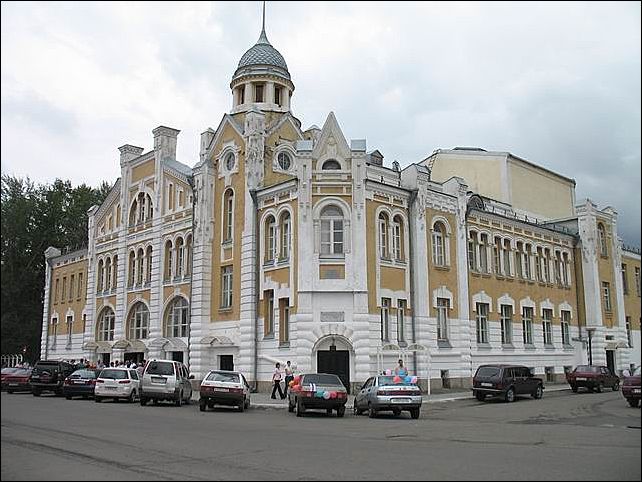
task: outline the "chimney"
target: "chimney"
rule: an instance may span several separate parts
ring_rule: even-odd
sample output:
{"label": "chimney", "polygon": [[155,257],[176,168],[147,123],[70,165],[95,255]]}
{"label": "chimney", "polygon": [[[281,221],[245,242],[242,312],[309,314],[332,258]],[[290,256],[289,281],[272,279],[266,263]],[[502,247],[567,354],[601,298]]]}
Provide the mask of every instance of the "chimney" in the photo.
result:
{"label": "chimney", "polygon": [[131,160],[141,155],[144,149],[140,147],[135,146],[128,144],[126,144],[118,148],[120,152],[120,162],[121,166]]}
{"label": "chimney", "polygon": [[159,156],[160,160],[170,159],[171,160],[176,160],[177,135],[179,134],[180,130],[175,129],[163,126],[159,126],[152,131],[154,136],[154,150],[159,152]]}

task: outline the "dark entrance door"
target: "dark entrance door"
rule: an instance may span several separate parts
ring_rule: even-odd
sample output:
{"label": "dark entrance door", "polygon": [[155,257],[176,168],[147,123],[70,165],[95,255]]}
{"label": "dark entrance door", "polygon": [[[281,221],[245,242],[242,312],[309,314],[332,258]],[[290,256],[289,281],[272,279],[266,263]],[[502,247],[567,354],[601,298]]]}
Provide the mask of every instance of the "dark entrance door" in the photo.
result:
{"label": "dark entrance door", "polygon": [[615,374],[615,352],[612,350],[606,350],[606,354],[607,366],[613,374],[614,372]]}
{"label": "dark entrance door", "polygon": [[345,350],[330,350],[328,351],[317,351],[317,373],[323,373],[336,374],[341,380],[350,394],[350,382],[349,359],[349,351]]}
{"label": "dark entrance door", "polygon": [[220,355],[219,369],[222,370],[234,371],[233,355]]}
{"label": "dark entrance door", "polygon": [[106,366],[109,366],[111,357],[111,354],[109,353],[105,353],[101,354],[103,364]]}
{"label": "dark entrance door", "polygon": [[182,351],[176,351],[172,352],[172,358],[170,358],[174,361],[177,361],[182,363],[184,360],[184,355]]}
{"label": "dark entrance door", "polygon": [[124,355],[124,361],[128,361],[127,360],[140,364],[144,358],[144,352],[126,352]]}

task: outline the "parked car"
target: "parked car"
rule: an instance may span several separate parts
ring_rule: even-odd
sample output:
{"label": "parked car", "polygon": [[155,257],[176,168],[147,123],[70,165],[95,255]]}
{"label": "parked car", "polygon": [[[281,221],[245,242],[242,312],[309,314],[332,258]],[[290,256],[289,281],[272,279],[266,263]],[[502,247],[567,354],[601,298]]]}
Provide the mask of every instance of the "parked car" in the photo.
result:
{"label": "parked car", "polygon": [[6,376],[7,391],[9,394],[20,391],[31,391],[31,386],[29,382],[32,370],[31,368],[21,368]]}
{"label": "parked car", "polygon": [[1,369],[0,377],[0,387],[3,391],[7,389],[6,378],[10,375],[14,373],[20,369],[17,367],[6,367]]}
{"label": "parked car", "polygon": [[394,376],[376,376],[368,379],[361,388],[355,397],[353,410],[356,416],[367,410],[370,418],[376,417],[377,413],[381,411],[392,411],[395,416],[400,415],[402,411],[408,411],[413,419],[419,418],[422,401],[422,397],[420,389],[415,384],[394,383]]}
{"label": "parked car", "polygon": [[115,402],[119,399],[125,399],[131,402],[135,402],[140,393],[140,381],[138,373],[136,369],[120,368],[106,368],[99,372],[96,382],[94,396],[95,402],[99,403],[106,398],[112,398]]}
{"label": "parked car", "polygon": [[96,370],[83,368],[75,371],[67,377],[65,379],[63,385],[63,394],[67,400],[71,400],[75,396],[82,396],[82,398],[86,399],[94,396],[97,374]]}
{"label": "parked car", "polygon": [[192,395],[192,390],[190,379],[194,379],[193,375],[189,375],[188,371],[184,364],[180,362],[171,360],[151,360],[147,364],[144,370],[140,386],[140,402],[141,406],[145,406],[150,399],[155,403],[162,400],[166,400],[173,401],[176,406],[180,406],[184,403],[189,403]]}
{"label": "parked car", "polygon": [[63,385],[65,378],[74,372],[74,367],[69,363],[62,361],[58,361],[40,360],[35,363],[30,379],[33,396],[40,396],[41,392],[48,391],[54,392],[57,395],[63,395]]}
{"label": "parked car", "polygon": [[203,380],[200,386],[200,396],[199,405],[200,411],[205,411],[207,407],[211,409],[216,405],[236,406],[241,413],[250,406],[250,387],[243,374],[239,372],[222,370],[215,370],[209,372]]}
{"label": "parked car", "polygon": [[638,366],[630,375],[624,377],[622,384],[622,393],[631,407],[636,407],[640,404],[641,394],[641,375],[642,367]]}
{"label": "parked car", "polygon": [[[296,408],[296,414],[299,418],[309,409],[323,409],[329,414],[336,409],[338,417],[343,417],[345,413],[345,405],[347,401],[347,390],[337,375],[331,374],[322,374],[315,373],[300,375],[299,384],[288,390],[288,408],[289,412],[294,412]],[[332,395],[333,391],[336,395]]]}
{"label": "parked car", "polygon": [[605,387],[609,387],[614,391],[618,391],[620,384],[620,378],[612,372],[607,366],[579,365],[571,372],[567,373],[566,378],[573,392],[577,392],[579,388],[586,388],[590,391],[596,391],[600,394]]}
{"label": "parked car", "polygon": [[501,397],[507,402],[513,402],[518,395],[530,395],[536,399],[541,399],[543,395],[544,385],[542,379],[534,376],[529,368],[525,366],[500,364],[488,364],[479,366],[473,379],[473,395],[480,401],[484,401],[487,396],[496,397]]}

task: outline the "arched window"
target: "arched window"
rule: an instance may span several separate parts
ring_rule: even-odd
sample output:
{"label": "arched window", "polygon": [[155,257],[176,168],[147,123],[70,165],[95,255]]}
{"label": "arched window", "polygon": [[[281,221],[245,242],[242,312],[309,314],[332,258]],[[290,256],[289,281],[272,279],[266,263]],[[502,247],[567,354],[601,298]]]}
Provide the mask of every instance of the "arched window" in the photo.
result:
{"label": "arched window", "polygon": [[446,229],[443,223],[438,221],[433,225],[432,236],[432,249],[433,263],[437,266],[446,266],[446,250],[445,243],[446,233]]}
{"label": "arched window", "polygon": [[291,227],[290,214],[286,211],[281,215],[280,222],[280,246],[281,250],[280,257],[281,260],[287,260],[290,258],[291,240]]}
{"label": "arched window", "polygon": [[152,257],[153,251],[152,246],[148,246],[146,252],[146,268],[145,283],[147,284],[151,283],[152,271]]}
{"label": "arched window", "polygon": [[524,249],[524,279],[532,279],[531,259],[531,255],[532,247],[530,244],[525,244]]}
{"label": "arched window", "polygon": [[153,207],[150,195],[143,192],[139,192],[130,207],[129,220],[129,225],[132,226],[149,221],[153,216]]}
{"label": "arched window", "polygon": [[324,162],[322,166],[322,170],[341,170],[341,165],[337,160],[333,159],[329,159]]}
{"label": "arched window", "polygon": [[106,260],[105,265],[105,290],[108,291],[111,289],[112,269],[111,259],[109,256]]}
{"label": "arched window", "polygon": [[177,257],[176,264],[176,277],[182,277],[184,272],[184,261],[185,257],[184,248],[184,242],[182,238],[183,237],[179,237],[176,242],[176,253]]}
{"label": "arched window", "polygon": [[229,189],[225,191],[223,201],[224,211],[223,234],[223,242],[227,242],[232,241],[233,237],[233,219],[234,199],[234,195],[233,190]]}
{"label": "arched window", "polygon": [[504,273],[507,276],[513,276],[512,265],[512,253],[511,244],[510,240],[505,239],[503,243]]}
{"label": "arched window", "polygon": [[139,286],[143,284],[144,276],[143,277],[144,257],[144,253],[143,248],[139,248],[137,255],[137,280],[136,282]]}
{"label": "arched window", "polygon": [[524,247],[523,242],[516,242],[515,261],[515,270],[517,278],[524,278],[523,259],[524,261]]}
{"label": "arched window", "polygon": [[174,187],[173,183],[169,183],[168,186],[168,209],[169,211],[173,211],[175,207],[174,192]]}
{"label": "arched window", "polygon": [[321,236],[320,251],[322,255],[335,255],[344,253],[344,241],[343,214],[340,208],[334,205],[326,206],[322,211],[320,216],[321,232]]}
{"label": "arched window", "polygon": [[389,257],[388,248],[389,250],[389,220],[387,215],[383,212],[379,214],[378,222],[379,228],[379,251],[381,259],[388,259]]}
{"label": "arched window", "polygon": [[400,261],[405,260],[404,245],[404,223],[402,217],[399,215],[395,215],[393,219],[393,234],[392,241],[393,255],[395,260]]}
{"label": "arched window", "polygon": [[477,262],[477,243],[478,245],[477,238],[477,232],[473,231],[470,231],[468,241],[468,264],[471,271],[478,271]]}
{"label": "arched window", "polygon": [[603,224],[599,222],[598,227],[598,231],[600,251],[601,256],[607,257],[608,256],[608,252],[606,236],[606,232]]}
{"label": "arched window", "polygon": [[265,223],[264,239],[265,245],[265,262],[270,262],[275,259],[276,243],[276,223],[274,217],[271,215],[266,218]]}
{"label": "arched window", "polygon": [[480,271],[484,273],[488,273],[488,264],[487,249],[489,242],[487,234],[481,234],[480,238],[479,251],[479,257]]}
{"label": "arched window", "polygon": [[287,152],[283,151],[278,154],[277,159],[278,164],[281,169],[286,171],[290,169],[291,164],[291,160],[290,156]]}
{"label": "arched window", "polygon": [[186,245],[186,273],[185,271],[186,276],[190,276],[192,271],[192,237],[190,234],[187,238]]}
{"label": "arched window", "polygon": [[165,337],[184,337],[188,336],[188,314],[189,308],[188,303],[183,297],[177,297],[171,301],[167,308],[165,316]]}
{"label": "arched window", "polygon": [[98,321],[96,329],[96,341],[113,341],[114,337],[115,320],[115,316],[113,310],[109,307],[105,307],[101,312],[98,318]]}
{"label": "arched window", "polygon": [[164,261],[164,280],[170,280],[172,275],[173,255],[173,246],[171,240],[167,240],[165,244]]}
{"label": "arched window", "polygon": [[129,321],[128,339],[133,340],[144,339],[148,337],[149,319],[149,311],[145,304],[141,302],[137,302],[132,308],[130,312]]}
{"label": "arched window", "polygon": [[118,271],[118,255],[114,255],[112,263],[112,269],[113,273],[112,278],[112,289],[116,289],[117,287]]}
{"label": "arched window", "polygon": [[97,292],[102,292],[104,288],[104,263],[102,259],[101,258],[98,262],[97,273]]}
{"label": "arched window", "polygon": [[130,251],[129,255],[128,272],[128,286],[132,288],[135,282],[135,253],[134,251]]}
{"label": "arched window", "polygon": [[130,208],[129,219],[129,226],[134,226],[137,222],[138,203],[137,200],[134,200]]}

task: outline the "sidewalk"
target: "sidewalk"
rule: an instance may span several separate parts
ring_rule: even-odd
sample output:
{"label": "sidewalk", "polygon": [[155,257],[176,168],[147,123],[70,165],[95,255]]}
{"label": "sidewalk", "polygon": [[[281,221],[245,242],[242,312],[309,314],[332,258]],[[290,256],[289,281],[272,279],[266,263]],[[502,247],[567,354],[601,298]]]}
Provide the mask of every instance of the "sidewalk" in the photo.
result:
{"label": "sidewalk", "polygon": [[[440,393],[430,394],[432,395],[423,394],[423,404],[438,403],[466,399],[473,399],[472,391],[451,390],[445,391],[440,390]],[[279,399],[271,399],[270,393],[265,392],[251,393],[251,405],[253,408],[268,409],[287,409],[287,398],[283,400]],[[570,390],[569,384],[550,384],[545,385],[544,396],[548,393],[558,391]],[[349,395],[346,407],[350,411],[353,407],[354,395]],[[199,395],[199,391],[193,391],[192,400],[198,401]]]}

